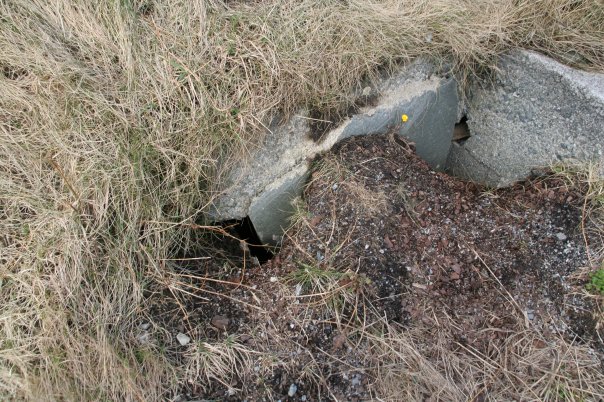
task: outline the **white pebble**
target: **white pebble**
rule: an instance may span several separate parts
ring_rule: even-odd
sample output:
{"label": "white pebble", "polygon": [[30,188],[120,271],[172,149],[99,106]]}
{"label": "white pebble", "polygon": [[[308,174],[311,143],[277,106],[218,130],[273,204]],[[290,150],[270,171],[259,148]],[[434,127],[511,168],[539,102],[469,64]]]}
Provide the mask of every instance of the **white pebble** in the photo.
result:
{"label": "white pebble", "polygon": [[191,340],[190,337],[182,333],[178,333],[176,337],[179,343],[183,346],[187,345],[190,341]]}
{"label": "white pebble", "polygon": [[277,282],[278,278],[273,276],[269,278],[270,282],[275,283],[273,282]]}
{"label": "white pebble", "polygon": [[297,390],[297,386],[295,384],[291,384],[288,391],[288,395],[289,397],[293,397],[296,394]]}
{"label": "white pebble", "polygon": [[137,337],[138,341],[142,344],[148,343],[149,342],[151,338],[151,334],[148,332],[144,332]]}

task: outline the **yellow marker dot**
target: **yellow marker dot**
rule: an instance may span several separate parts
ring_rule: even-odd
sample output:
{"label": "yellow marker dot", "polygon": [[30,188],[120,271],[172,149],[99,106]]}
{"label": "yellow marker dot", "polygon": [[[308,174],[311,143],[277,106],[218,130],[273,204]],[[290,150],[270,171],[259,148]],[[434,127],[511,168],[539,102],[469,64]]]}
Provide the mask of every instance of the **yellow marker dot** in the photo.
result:
{"label": "yellow marker dot", "polygon": [[402,116],[402,120],[403,122],[407,122],[408,120],[408,115],[404,114]]}

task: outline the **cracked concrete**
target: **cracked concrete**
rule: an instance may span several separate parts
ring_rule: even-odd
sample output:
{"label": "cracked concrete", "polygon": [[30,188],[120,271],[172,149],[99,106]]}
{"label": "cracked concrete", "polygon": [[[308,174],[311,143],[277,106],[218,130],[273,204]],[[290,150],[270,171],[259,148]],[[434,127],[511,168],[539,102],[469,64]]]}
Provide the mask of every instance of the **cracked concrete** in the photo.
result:
{"label": "cracked concrete", "polygon": [[529,176],[532,171],[557,163],[568,163],[594,161],[602,161],[604,153],[604,75],[575,70],[537,53],[523,50],[517,50],[503,57],[493,85],[487,85],[483,82],[473,82],[466,108],[471,137],[461,145],[453,145],[446,169],[453,175],[495,187],[506,186]]}
{"label": "cracked concrete", "polygon": [[[262,146],[250,155],[247,161],[230,173],[228,191],[218,198],[211,213],[213,220],[240,219],[249,215],[261,240],[266,243],[277,244],[289,223],[288,219],[292,212],[291,201],[301,194],[308,172],[308,162],[318,154],[327,151],[340,141],[353,136],[383,134],[396,127],[399,134],[415,142],[418,153],[436,169],[444,168],[451,143],[451,137],[458,110],[457,86],[454,79],[436,76],[434,67],[427,63],[419,61],[366,91],[379,96],[376,106],[362,108],[358,114],[346,119],[336,128],[326,134],[319,143],[310,138],[310,120],[305,112],[301,112],[280,125],[276,119],[270,126]],[[401,123],[401,114],[409,115],[409,121]]]}
{"label": "cracked concrete", "polygon": [[[392,130],[416,143],[417,153],[435,169],[445,169],[456,176],[492,186],[504,186],[528,177],[534,169],[558,162],[603,160],[604,146],[604,75],[577,71],[534,52],[516,50],[503,57],[493,82],[473,81],[466,105],[460,105],[457,94],[457,85],[454,79],[437,75],[435,66],[423,61],[417,61],[389,78],[363,90],[363,96],[378,97],[375,106],[362,108],[357,114],[346,119],[316,142],[311,137],[310,119],[304,110],[283,123],[276,119],[268,126],[263,144],[229,174],[227,182],[228,188],[217,200],[211,212],[211,218],[216,221],[238,219],[249,216],[261,240],[270,244],[278,244],[293,212],[292,200],[301,195],[309,173],[309,161],[346,138],[362,135],[380,135]],[[452,137],[455,123],[460,120],[462,110],[466,111],[470,137],[452,145]],[[401,122],[402,113],[410,116],[407,122]]]}

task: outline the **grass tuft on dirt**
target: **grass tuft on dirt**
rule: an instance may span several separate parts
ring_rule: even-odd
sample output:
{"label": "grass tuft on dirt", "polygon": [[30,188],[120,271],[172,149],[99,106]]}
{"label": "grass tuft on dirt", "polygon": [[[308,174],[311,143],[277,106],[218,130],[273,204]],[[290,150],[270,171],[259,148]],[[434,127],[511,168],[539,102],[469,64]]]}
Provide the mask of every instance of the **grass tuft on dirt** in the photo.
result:
{"label": "grass tuft on dirt", "polygon": [[[155,321],[147,300],[152,297],[178,302],[196,286],[174,281],[175,259],[188,255],[219,255],[199,241],[208,231],[204,214],[221,187],[221,175],[260,141],[262,124],[277,112],[290,113],[301,106],[322,110],[343,109],[353,103],[349,91],[378,73],[419,56],[427,56],[451,65],[461,79],[492,65],[499,53],[515,45],[536,49],[571,64],[604,70],[604,8],[601,1],[549,0],[528,1],[492,0],[481,2],[451,1],[274,1],[258,2],[182,1],[0,1],[0,298],[0,395],[2,399],[153,400],[171,397],[189,380],[215,379],[227,383],[231,368],[246,364],[248,357],[234,344],[200,344],[183,355],[175,350],[172,330]],[[150,324],[152,343],[141,327]]]}

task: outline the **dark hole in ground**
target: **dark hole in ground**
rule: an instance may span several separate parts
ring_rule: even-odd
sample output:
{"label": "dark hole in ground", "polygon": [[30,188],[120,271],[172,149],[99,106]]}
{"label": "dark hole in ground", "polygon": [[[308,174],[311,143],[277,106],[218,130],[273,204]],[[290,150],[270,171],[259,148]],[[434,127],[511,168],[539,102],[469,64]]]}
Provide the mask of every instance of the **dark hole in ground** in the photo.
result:
{"label": "dark hole in ground", "polygon": [[471,137],[470,129],[467,123],[467,116],[463,115],[459,122],[455,125],[453,133],[452,141],[460,145],[463,145],[467,139]]}
{"label": "dark hole in ground", "polygon": [[257,258],[260,263],[262,264],[272,259],[274,255],[273,248],[262,243],[256,231],[250,218],[247,215],[245,218],[237,220],[227,220],[217,224],[226,229],[230,234],[245,242],[249,250],[250,255]]}

